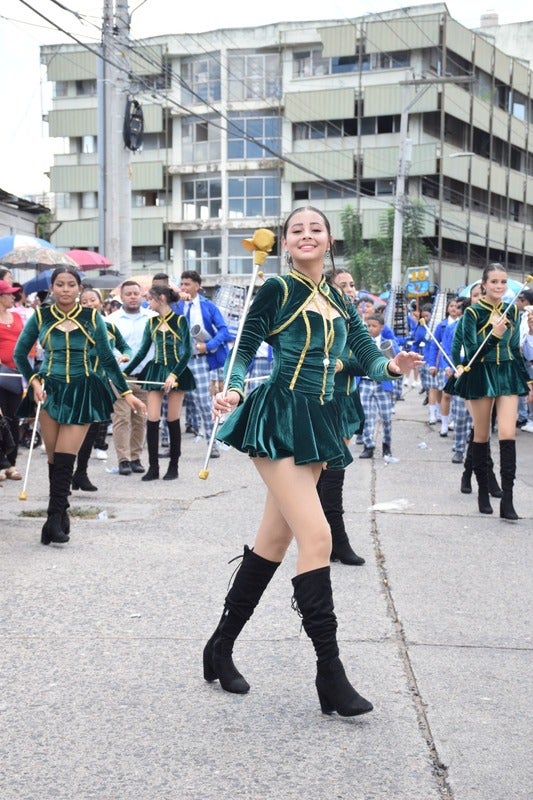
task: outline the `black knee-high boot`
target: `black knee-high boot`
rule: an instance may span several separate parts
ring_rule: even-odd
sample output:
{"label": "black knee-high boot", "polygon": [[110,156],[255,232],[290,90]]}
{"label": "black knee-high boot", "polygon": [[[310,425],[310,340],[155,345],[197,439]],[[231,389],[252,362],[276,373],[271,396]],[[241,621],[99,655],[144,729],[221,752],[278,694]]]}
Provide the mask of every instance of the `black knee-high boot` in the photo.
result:
{"label": "black knee-high boot", "polygon": [[478,483],[478,505],[480,513],[488,514],[492,514],[493,510],[490,503],[489,492],[488,469],[488,442],[478,443],[473,441],[472,446],[473,469]]}
{"label": "black knee-high boot", "polygon": [[278,567],[280,562],[272,562],[261,557],[245,546],[241,564],[235,575],[234,581],[225,599],[224,611],[216,629],[204,648],[203,655],[204,680],[210,681],[219,680],[221,686],[225,691],[241,694],[247,693],[251,687],[234,665],[232,658],[234,642],[253,613],[260,599]]}
{"label": "black knee-high boot", "polygon": [[322,712],[330,715],[334,711],[343,716],[355,716],[370,712],[373,708],[372,704],[356,692],[346,676],[343,665],[339,658],[339,651],[336,637],[337,624],[333,602],[330,573],[330,567],[324,567],[298,575],[292,579],[294,590],[294,598],[306,633],[313,642],[317,658],[317,673],[315,681]]}
{"label": "black knee-high boot", "polygon": [[352,548],[344,525],[343,488],[345,473],[344,469],[337,470],[322,470],[317,486],[317,489],[323,510],[330,527],[332,538],[332,549],[330,561],[339,561],[344,564],[351,565],[363,565],[366,561],[356,554]]}
{"label": "black knee-high boot", "polygon": [[502,484],[502,497],[500,505],[500,517],[504,519],[513,520],[520,519],[513,506],[513,489],[516,471],[516,445],[515,440],[500,440],[499,444],[500,448],[500,468]]}
{"label": "black knee-high boot", "polygon": [[502,490],[497,480],[496,476],[494,472],[494,463],[492,459],[491,452],[490,440],[489,439],[487,452],[488,468],[488,483],[489,493],[492,497],[497,498],[502,498]]}
{"label": "black knee-high boot", "polygon": [[173,480],[178,478],[178,465],[181,454],[181,428],[180,419],[167,422],[169,437],[169,463],[167,471],[162,480]]}
{"label": "black knee-high boot", "polygon": [[55,452],[53,468],[50,472],[51,480],[49,503],[47,513],[47,520],[42,529],[41,542],[46,545],[51,542],[64,543],[69,541],[69,535],[64,532],[63,520],[69,506],[68,500],[74,464],[76,456],[72,454]]}
{"label": "black knee-high boot", "polygon": [[159,462],[158,458],[159,440],[159,421],[152,421],[148,420],[146,430],[146,437],[149,459],[149,468],[141,480],[144,481],[149,481],[159,479]]}
{"label": "black knee-high boot", "polygon": [[76,469],[72,477],[72,489],[92,492],[97,491],[97,487],[90,481],[87,472],[89,460],[97,433],[97,423],[92,423],[88,429],[84,440],[77,455]]}
{"label": "black knee-high boot", "polygon": [[[63,512],[62,519],[62,528],[64,533],[68,536],[70,533],[70,520],[68,512],[69,505],[67,501],[67,506]],[[54,472],[54,464],[50,464],[48,461],[49,488],[49,494],[51,494],[53,488]]]}
{"label": "black knee-high boot", "polygon": [[472,493],[471,479],[473,470],[472,459],[472,448],[474,431],[472,429],[470,433],[465,456],[463,473],[461,479],[461,484],[460,489],[461,493],[468,494]]}

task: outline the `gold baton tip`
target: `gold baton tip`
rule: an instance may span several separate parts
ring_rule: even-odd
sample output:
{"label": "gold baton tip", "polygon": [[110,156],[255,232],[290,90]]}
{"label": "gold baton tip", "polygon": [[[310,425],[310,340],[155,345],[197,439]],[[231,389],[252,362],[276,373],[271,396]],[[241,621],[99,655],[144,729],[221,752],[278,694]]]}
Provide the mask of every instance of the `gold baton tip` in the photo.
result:
{"label": "gold baton tip", "polygon": [[199,479],[204,480],[205,480],[208,478],[209,472],[207,469],[201,469],[198,475]]}
{"label": "gold baton tip", "polygon": [[19,499],[20,501],[24,501],[27,499],[27,495],[25,491],[22,491],[19,495]]}
{"label": "gold baton tip", "polygon": [[469,372],[471,369],[471,367],[467,365],[464,368],[464,372]]}

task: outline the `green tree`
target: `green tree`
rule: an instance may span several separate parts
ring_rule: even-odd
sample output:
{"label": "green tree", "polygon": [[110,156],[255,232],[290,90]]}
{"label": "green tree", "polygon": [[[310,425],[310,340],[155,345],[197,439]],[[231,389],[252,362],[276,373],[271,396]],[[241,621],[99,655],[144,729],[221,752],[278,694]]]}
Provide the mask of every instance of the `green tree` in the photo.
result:
{"label": "green tree", "polygon": [[[344,255],[357,287],[366,289],[372,292],[381,292],[385,284],[390,282],[392,275],[392,260],[394,229],[394,209],[390,208],[381,216],[379,235],[365,244],[363,239],[360,215],[350,206],[345,206],[341,218],[344,240]],[[420,266],[428,263],[429,251],[423,241],[423,207],[418,201],[405,206],[403,218],[402,241],[402,274],[409,267]]]}

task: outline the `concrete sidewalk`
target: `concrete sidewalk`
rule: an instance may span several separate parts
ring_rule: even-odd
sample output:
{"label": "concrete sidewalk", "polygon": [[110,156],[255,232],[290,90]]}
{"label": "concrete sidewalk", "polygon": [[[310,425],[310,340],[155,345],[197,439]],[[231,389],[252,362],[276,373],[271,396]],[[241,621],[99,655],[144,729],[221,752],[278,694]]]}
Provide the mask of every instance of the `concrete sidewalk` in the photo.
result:
{"label": "concrete sidewalk", "polygon": [[[355,686],[376,705],[373,713],[353,720],[321,715],[314,685],[314,653],[290,602],[296,555],[293,546],[236,646],[235,660],[253,687],[247,696],[230,695],[202,680],[201,651],[218,619],[234,565],[227,562],[252,541],[264,500],[264,489],[248,458],[231,450],[211,463],[208,481],[198,480],[206,449],[185,435],[179,481],[142,483],[139,477],[106,473],[115,462],[90,461],[90,477],[100,489],[96,494],[74,492],[73,509],[93,509],[108,519],[75,519],[69,545],[44,547],[38,542],[42,520],[20,515],[46,508],[46,458],[36,451],[25,503],[18,499],[23,484],[6,480],[0,487],[1,622],[0,795],[4,800],[399,800],[527,800],[531,797],[532,667],[532,533],[533,435],[517,431],[519,462],[515,504],[521,518],[516,524],[493,517],[478,515],[476,497],[459,494],[460,465],[451,464],[451,437],[445,440],[425,424],[427,414],[415,389],[396,408],[392,448],[398,464],[357,459],[360,449],[353,445],[355,460],[346,472],[345,511],[354,549],[368,560],[364,567],[332,566],[341,655]],[[390,511],[368,510],[377,503],[387,503]],[[18,466],[24,471],[28,451],[23,451]],[[498,462],[498,441],[493,437],[493,457]]]}

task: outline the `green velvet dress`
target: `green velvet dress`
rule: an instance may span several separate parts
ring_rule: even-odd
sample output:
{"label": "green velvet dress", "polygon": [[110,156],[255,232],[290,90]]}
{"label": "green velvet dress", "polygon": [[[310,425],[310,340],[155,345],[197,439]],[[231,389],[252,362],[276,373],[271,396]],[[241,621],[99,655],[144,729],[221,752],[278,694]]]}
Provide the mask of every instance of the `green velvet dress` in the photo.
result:
{"label": "green velvet dress", "polygon": [[142,340],[139,350],[123,371],[125,375],[130,375],[146,356],[152,344],[154,345],[154,357],[146,366],[143,371],[143,383],[142,388],[147,391],[162,390],[162,385],[170,375],[174,375],[176,379],[176,384],[171,391],[189,391],[194,389],[196,385],[193,374],[187,365],[191,355],[191,340],[187,319],[182,315],[176,315],[172,310],[165,318],[158,316],[150,317],[147,321]]}
{"label": "green velvet dress", "polygon": [[[391,376],[387,370],[388,361],[380,352],[353,307],[348,307],[341,293],[322,279],[319,285],[295,269],[287,276],[270,278],[258,291],[247,315],[228,386],[242,394],[247,369],[262,341],[268,342],[273,348],[273,364],[270,378],[252,391],[218,428],[217,438],[243,452],[275,460],[293,456],[296,464],[327,463],[329,469],[342,469],[353,460],[342,436],[338,406],[333,400],[335,376],[335,362],[342,354],[347,343],[364,372],[376,380],[390,380]],[[328,318],[307,307],[317,294],[322,295],[340,315]]]}
{"label": "green velvet dress", "polygon": [[484,298],[477,303],[468,307],[464,313],[461,326],[457,326],[452,347],[452,354],[456,355],[459,344],[455,337],[461,336],[464,355],[463,364],[467,365],[485,339],[487,340],[469,370],[453,381],[453,385],[447,385],[451,392],[466,399],[477,399],[485,397],[496,397],[508,395],[528,395],[528,375],[520,349],[520,317],[516,305],[512,305],[507,316],[508,320],[507,330],[501,338],[490,332],[492,325],[491,318],[494,313],[501,315],[509,305],[501,302],[495,307]]}
{"label": "green velvet dress", "polygon": [[[107,379],[112,380],[120,395],[128,394],[130,390],[115,359],[109,341],[107,328],[102,316],[95,309],[85,308],[78,304],[66,315],[55,304],[37,310],[26,323],[15,347],[14,358],[18,368],[28,383],[36,376],[44,382],[46,397],[43,407],[51,418],[62,424],[87,424],[97,421],[106,421],[110,418],[115,397],[109,390]],[[29,352],[38,338],[44,350],[44,360],[36,374],[28,358]],[[31,389],[20,405],[17,413],[19,417],[31,417],[35,415],[35,405]],[[107,378],[102,377],[102,373],[95,370],[94,361],[95,352]],[[77,326],[71,331],[65,330],[64,326],[67,321]]]}

